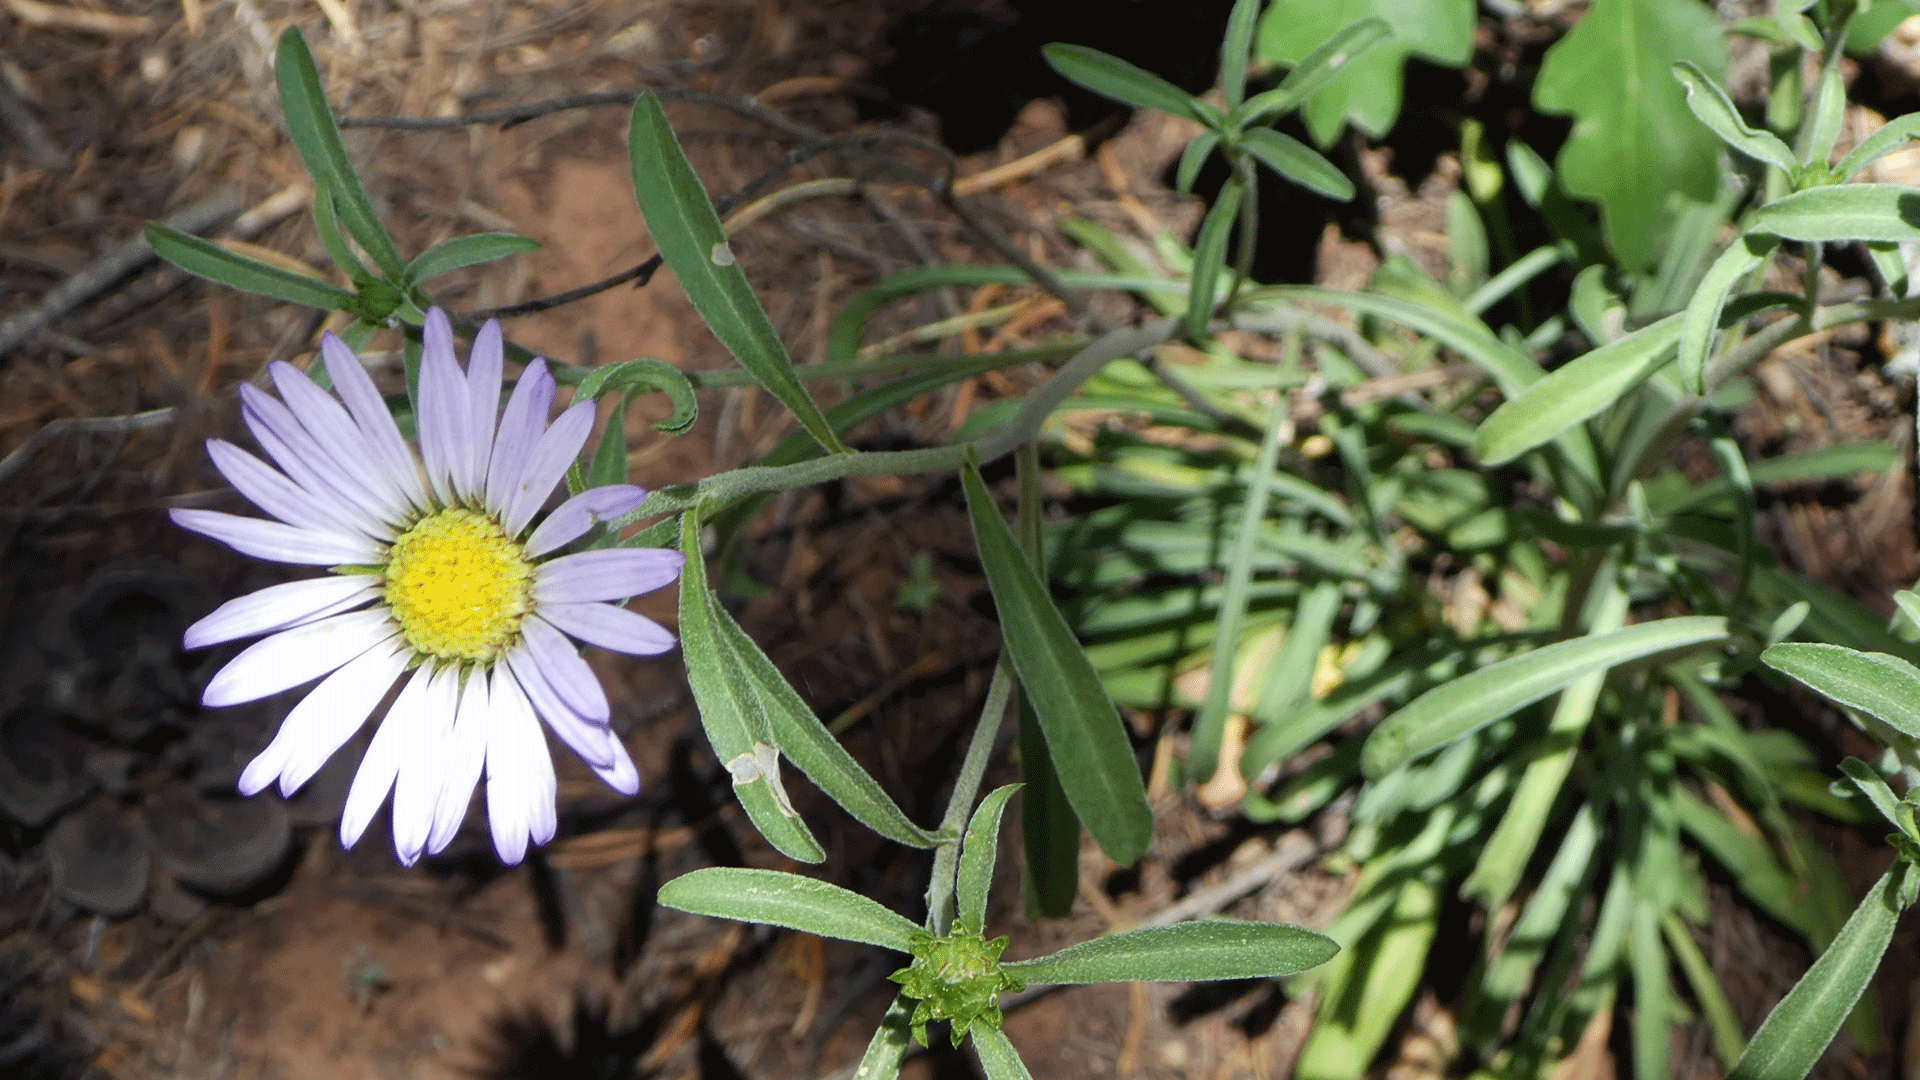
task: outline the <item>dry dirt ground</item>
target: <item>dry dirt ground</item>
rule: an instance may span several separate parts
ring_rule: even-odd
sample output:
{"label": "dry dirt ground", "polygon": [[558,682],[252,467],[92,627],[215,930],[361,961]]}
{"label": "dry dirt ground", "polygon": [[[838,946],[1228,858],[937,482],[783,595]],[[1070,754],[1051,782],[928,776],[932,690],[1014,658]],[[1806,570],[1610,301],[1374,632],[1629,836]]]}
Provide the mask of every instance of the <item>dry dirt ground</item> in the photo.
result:
{"label": "dry dirt ground", "polygon": [[[130,917],[94,920],[57,901],[36,830],[0,834],[0,992],[40,1007],[40,1034],[117,1078],[811,1077],[854,1061],[888,997],[888,957],[806,937],[721,924],[654,907],[657,884],[703,864],[781,865],[737,812],[699,733],[676,657],[644,662],[595,656],[647,785],[637,800],[616,799],[562,753],[562,836],[524,867],[502,871],[472,824],[446,856],[400,870],[377,823],[356,851],[341,852],[321,813],[295,814],[285,864],[232,901],[208,905],[155,891]],[[26,312],[155,220],[228,196],[248,213],[213,232],[320,267],[299,160],[280,129],[269,56],[283,27],[302,26],[342,113],[441,117],[595,91],[664,84],[759,104],[832,133],[854,129],[853,91],[870,72],[885,14],[879,3],[673,0],[628,4],[469,0],[303,5],[247,0],[59,6],[10,0],[0,16],[0,320]],[[235,384],[259,377],[268,358],[307,358],[321,325],[305,313],[150,268],[103,282],[0,359],[0,528],[0,606],[9,635],[86,590],[97,565],[134,554],[162,556],[213,597],[266,580],[230,554],[169,527],[166,506],[230,505],[199,444],[235,430]],[[745,562],[772,590],[744,604],[741,618],[822,715],[848,717],[850,745],[923,821],[937,813],[964,723],[983,695],[994,643],[954,489],[875,480],[783,500],[757,525]],[[431,131],[349,130],[348,146],[405,251],[478,229],[509,229],[541,240],[540,252],[456,277],[436,297],[457,310],[498,309],[580,286],[637,264],[652,251],[627,181],[621,106],[568,110],[520,124]],[[1269,985],[1092,987],[1044,997],[1011,1013],[1007,1029],[1039,1077],[1285,1077],[1310,1015]],[[1037,926],[1006,902],[993,921],[1025,956],[1126,924],[1260,865],[1287,865],[1223,900],[1234,914],[1324,925],[1352,882],[1305,859],[1327,835],[1265,831],[1207,817],[1185,796],[1158,791],[1159,837],[1141,870],[1122,873],[1089,848],[1075,917]],[[828,320],[850,294],[885,273],[936,260],[992,261],[924,191],[880,181],[862,198],[800,202],[746,231],[734,246],[799,361],[823,357]],[[1094,161],[1064,155],[977,195],[975,205],[1038,262],[1070,262],[1057,220],[1078,213],[1134,237],[1192,226],[1199,204],[1166,193],[1159,176],[1186,133],[1168,118],[1138,117]],[[509,323],[515,341],[585,365],[645,356],[700,370],[728,361],[665,273],[644,288],[622,287]],[[1905,436],[1894,389],[1858,369],[1857,342],[1830,342],[1777,361],[1745,435],[1758,446]],[[1773,523],[1801,566],[1865,596],[1913,581],[1912,494],[1904,473],[1858,499],[1782,499]],[[644,401],[627,418],[635,483],[668,485],[753,459],[791,429],[761,394],[707,391],[694,433],[671,440],[647,426],[664,412]],[[712,190],[739,188],[788,149],[734,110],[677,104],[670,113]],[[1710,948],[1749,1024],[1792,978],[1796,958],[1724,897]],[[873,843],[817,801],[803,805],[832,855],[825,874],[911,912],[926,866]],[[1386,229],[1419,258],[1440,265],[1447,164],[1412,191],[1374,157]],[[857,433],[868,444],[930,444],[995,395],[1019,390],[1016,376],[964,385]],[[1398,1039],[1393,1076],[1431,1076],[1449,1038],[1447,1014],[1428,997]],[[1059,109],[1032,106],[998,149],[958,163],[972,176],[1060,142]],[[1011,297],[935,297],[877,321],[880,335]],[[894,605],[909,561],[931,551],[941,596],[924,615]],[[1354,286],[1371,271],[1370,248],[1328,234],[1322,280]],[[1037,298],[1025,315],[987,336],[1001,346],[1038,342],[1067,325]],[[915,1076],[966,1076],[971,1065],[938,1048],[911,1067]],[[267,737],[271,712],[235,722],[237,761]],[[8,660],[0,693],[20,692],[45,672]],[[830,156],[789,172],[773,186],[841,174]],[[170,408],[148,426],[58,424]],[[1018,897],[1016,868],[1004,866],[1001,897]],[[644,610],[670,621],[671,601],[653,597]],[[1780,965],[1743,966],[1741,958],[1772,952]],[[940,159],[903,149],[923,169]]]}

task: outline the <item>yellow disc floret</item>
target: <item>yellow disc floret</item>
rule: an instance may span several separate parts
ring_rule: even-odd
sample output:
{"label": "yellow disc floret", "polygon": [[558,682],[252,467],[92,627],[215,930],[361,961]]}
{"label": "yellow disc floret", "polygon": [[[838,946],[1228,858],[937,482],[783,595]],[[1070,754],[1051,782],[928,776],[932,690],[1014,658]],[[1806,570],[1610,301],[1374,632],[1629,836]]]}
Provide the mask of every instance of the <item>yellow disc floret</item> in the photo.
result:
{"label": "yellow disc floret", "polygon": [[491,515],[454,507],[427,516],[402,533],[394,543],[385,572],[385,598],[406,639],[416,652],[448,662],[494,660],[514,641],[523,617],[530,609],[531,566],[521,545],[508,538]]}

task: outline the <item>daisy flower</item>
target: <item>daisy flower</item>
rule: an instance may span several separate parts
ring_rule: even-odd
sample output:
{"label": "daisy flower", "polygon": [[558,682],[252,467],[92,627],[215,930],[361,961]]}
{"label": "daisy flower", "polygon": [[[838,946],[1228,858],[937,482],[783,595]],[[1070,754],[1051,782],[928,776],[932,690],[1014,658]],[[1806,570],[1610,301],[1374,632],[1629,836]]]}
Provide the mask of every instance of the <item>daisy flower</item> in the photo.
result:
{"label": "daisy flower", "polygon": [[240,385],[242,418],[276,468],[229,441],[208,440],[210,457],[236,490],[277,521],[196,509],[173,509],[174,522],[257,559],[332,568],[329,576],[276,585],[228,602],[186,630],[190,650],[266,634],[215,673],[202,697],[209,709],[255,701],[320,678],[240,776],[240,791],[250,796],[274,781],[289,796],[353,735],[399,682],[351,784],[340,822],[340,841],[351,848],[391,793],[395,851],[407,866],[451,842],[483,774],[492,841],[503,863],[518,863],[529,844],[550,841],[556,826],[556,781],[540,720],[615,790],[632,795],[640,784],[632,760],[609,726],[609,702],[569,637],[630,655],[660,655],[676,644],[668,630],[619,604],[674,581],[684,556],[663,549],[613,548],[552,556],[594,526],[639,506],[646,492],[631,485],[598,486],[567,499],[534,523],[589,437],[593,402],[577,401],[547,424],[557,385],[540,358],[530,363],[501,411],[503,344],[499,325],[490,321],[476,334],[465,373],[458,365],[450,322],[438,308],[428,312],[418,384],[419,456],[410,450],[370,377],[349,348],[329,333],[321,345],[338,399],[285,361],[268,366],[279,399],[250,384]]}

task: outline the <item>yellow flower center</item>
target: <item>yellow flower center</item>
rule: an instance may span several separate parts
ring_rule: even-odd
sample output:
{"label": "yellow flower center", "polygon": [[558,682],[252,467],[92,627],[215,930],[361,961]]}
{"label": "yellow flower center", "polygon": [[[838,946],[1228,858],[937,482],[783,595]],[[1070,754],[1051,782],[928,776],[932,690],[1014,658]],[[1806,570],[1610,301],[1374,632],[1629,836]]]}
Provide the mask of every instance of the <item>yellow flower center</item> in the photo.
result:
{"label": "yellow flower center", "polygon": [[531,607],[530,591],[532,570],[521,545],[508,538],[493,516],[455,507],[429,515],[402,533],[393,545],[385,573],[385,598],[407,641],[416,652],[450,662],[467,661],[489,662],[497,658],[516,637],[521,620]]}

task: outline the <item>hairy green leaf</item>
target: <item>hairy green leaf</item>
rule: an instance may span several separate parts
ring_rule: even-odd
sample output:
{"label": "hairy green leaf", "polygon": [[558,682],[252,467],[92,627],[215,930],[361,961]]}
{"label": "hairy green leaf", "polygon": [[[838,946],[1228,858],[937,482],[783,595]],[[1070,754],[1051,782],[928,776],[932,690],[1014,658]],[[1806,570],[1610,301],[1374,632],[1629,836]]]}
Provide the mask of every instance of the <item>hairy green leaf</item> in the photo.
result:
{"label": "hairy green leaf", "polygon": [[276,55],[276,73],[283,111],[288,130],[307,169],[317,183],[332,194],[337,212],[349,231],[389,280],[401,281],[405,267],[392,238],[380,220],[347,155],[311,53],[298,27],[289,27],[280,35]]}
{"label": "hairy green leaf", "polygon": [[1673,74],[1686,91],[1687,104],[1696,117],[1732,148],[1761,162],[1774,165],[1792,174],[1799,167],[1790,147],[1770,132],[1749,127],[1718,81],[1684,59],[1673,66]]}
{"label": "hairy green leaf", "polygon": [[1848,184],[1813,188],[1785,196],[1755,211],[1748,222],[1751,230],[1800,241],[1920,241],[1920,190],[1900,185],[1884,184]]}
{"label": "hairy green leaf", "polygon": [[529,238],[506,232],[489,232],[451,238],[427,249],[406,266],[402,278],[408,284],[422,283],[447,272],[538,249],[539,242]]}
{"label": "hairy green leaf", "polygon": [[1323,935],[1294,926],[1275,923],[1212,919],[1117,933],[1073,945],[1047,956],[1006,964],[1006,970],[1028,984],[1077,984],[1131,981],[1191,981],[1275,977],[1302,971],[1326,962],[1339,952],[1338,945]]}
{"label": "hairy green leaf", "polygon": [[913,922],[868,898],[823,881],[778,871],[746,868],[705,868],[681,876],[660,887],[657,900],[666,907],[698,914],[785,927],[824,937],[865,943],[909,953],[914,934],[921,929]]}
{"label": "hairy green leaf", "polygon": [[1282,133],[1266,128],[1255,128],[1244,133],[1241,145],[1257,159],[1287,179],[1328,197],[1343,200],[1350,200],[1354,193],[1353,184],[1337,167],[1309,147]]}
{"label": "hairy green leaf", "polygon": [[1785,643],[1773,646],[1761,654],[1762,662],[1796,679],[1838,703],[1870,714],[1908,735],[1920,738],[1920,668],[1902,659],[1881,653],[1863,652],[1837,645],[1820,643]]}
{"label": "hairy green leaf", "polygon": [[159,223],[149,223],[144,230],[145,239],[160,257],[190,273],[243,291],[326,310],[349,310],[356,301],[355,294],[318,278],[300,274],[233,252],[215,243]]}
{"label": "hairy green leaf", "polygon": [[1102,95],[1138,108],[1148,108],[1206,122],[1207,118],[1196,106],[1194,98],[1163,78],[1112,55],[1081,45],[1054,43],[1042,48],[1043,57],[1062,76]]}

